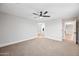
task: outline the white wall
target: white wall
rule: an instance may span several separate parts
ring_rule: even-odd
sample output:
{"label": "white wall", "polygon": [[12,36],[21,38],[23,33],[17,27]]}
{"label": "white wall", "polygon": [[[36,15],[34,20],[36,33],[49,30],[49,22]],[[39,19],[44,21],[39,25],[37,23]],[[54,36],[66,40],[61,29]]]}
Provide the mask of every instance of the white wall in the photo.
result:
{"label": "white wall", "polygon": [[26,39],[26,40],[30,38],[35,36],[37,31],[37,26],[35,22],[31,20],[25,19],[23,19],[19,17],[7,14],[3,13],[0,13],[0,46],[3,45],[13,42],[20,41]]}
{"label": "white wall", "polygon": [[62,20],[60,19],[55,20],[57,19],[54,19],[54,20],[47,22],[46,23],[46,28],[45,33],[46,37],[50,38],[55,40],[62,41]]}
{"label": "white wall", "polygon": [[[37,24],[34,20],[32,21],[33,20],[24,19],[20,17],[11,15],[4,13],[0,13],[0,46],[4,46],[4,45],[9,43],[14,42],[20,41],[26,39],[27,40],[32,37],[35,37],[37,33],[38,23]],[[45,23],[46,28],[45,29],[45,33],[46,37],[56,40],[62,41],[62,22],[59,18],[58,20],[54,19],[56,20],[48,21]]]}

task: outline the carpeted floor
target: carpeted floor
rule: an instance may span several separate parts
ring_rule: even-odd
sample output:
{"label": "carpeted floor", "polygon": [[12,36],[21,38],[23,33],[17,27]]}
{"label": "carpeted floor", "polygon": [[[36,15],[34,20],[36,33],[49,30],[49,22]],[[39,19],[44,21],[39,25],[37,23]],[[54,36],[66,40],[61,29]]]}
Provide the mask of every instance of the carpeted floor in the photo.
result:
{"label": "carpeted floor", "polygon": [[0,48],[0,55],[4,55],[15,56],[78,56],[79,54],[79,46],[75,44],[71,44],[63,42],[55,41],[50,39],[42,38],[38,38],[34,39],[26,41],[12,45],[6,47]]}

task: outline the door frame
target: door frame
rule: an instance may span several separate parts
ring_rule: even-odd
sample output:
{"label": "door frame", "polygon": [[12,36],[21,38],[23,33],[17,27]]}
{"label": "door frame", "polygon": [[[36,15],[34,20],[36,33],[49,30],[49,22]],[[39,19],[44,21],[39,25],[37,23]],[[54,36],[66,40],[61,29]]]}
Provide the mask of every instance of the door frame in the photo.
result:
{"label": "door frame", "polygon": [[[75,30],[74,34],[75,40],[72,41],[76,44],[78,44],[77,36],[77,32],[75,31],[77,31],[76,27],[77,29],[76,23],[77,25],[76,20],[77,19],[71,21],[75,23],[73,26],[75,25]],[[63,29],[64,27],[63,32],[63,41],[65,41],[65,31],[66,27],[65,23],[67,22],[63,22],[63,26],[64,24]]]}

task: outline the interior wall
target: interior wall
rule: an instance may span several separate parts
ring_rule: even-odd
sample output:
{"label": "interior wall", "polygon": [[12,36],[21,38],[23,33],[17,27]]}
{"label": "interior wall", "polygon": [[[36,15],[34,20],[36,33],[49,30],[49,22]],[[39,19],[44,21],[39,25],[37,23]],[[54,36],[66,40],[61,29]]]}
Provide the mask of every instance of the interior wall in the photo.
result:
{"label": "interior wall", "polygon": [[24,39],[28,40],[27,39],[35,36],[37,32],[37,26],[35,22],[30,20],[19,18],[21,17],[11,15],[4,13],[0,13],[0,45],[1,45],[13,42],[19,41]]}
{"label": "interior wall", "polygon": [[[35,37],[38,31],[38,29],[37,31],[38,25],[36,24],[39,24],[34,21],[26,19],[20,18],[22,17],[15,16],[0,12],[0,46],[5,44],[13,42],[20,41],[24,39],[28,40],[28,38]],[[54,20],[45,22],[45,32],[44,32],[46,37],[50,38],[54,40],[62,41],[62,20],[60,19],[55,20],[57,19]]]}
{"label": "interior wall", "polygon": [[50,38],[54,40],[62,41],[62,31],[63,33],[62,28],[62,20],[60,19],[54,19],[54,20],[47,22],[46,21],[45,33],[46,37]]}

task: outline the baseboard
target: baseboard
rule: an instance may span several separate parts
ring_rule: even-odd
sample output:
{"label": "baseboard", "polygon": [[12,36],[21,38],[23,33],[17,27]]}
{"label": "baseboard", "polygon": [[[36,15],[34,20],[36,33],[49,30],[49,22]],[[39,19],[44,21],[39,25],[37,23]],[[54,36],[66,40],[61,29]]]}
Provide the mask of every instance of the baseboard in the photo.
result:
{"label": "baseboard", "polygon": [[32,37],[30,38],[29,38],[21,40],[8,43],[7,43],[0,45],[0,48],[3,47],[7,46],[18,43],[29,40],[36,38],[37,37]]}
{"label": "baseboard", "polygon": [[62,41],[62,39],[53,37],[47,36],[45,36],[45,38],[54,40],[58,41]]}
{"label": "baseboard", "polygon": [[[14,44],[18,43],[29,40],[36,38],[38,37],[36,36],[29,38],[17,41],[13,42],[7,43],[0,45],[0,48],[3,47]],[[45,36],[45,38],[52,39],[52,40],[63,41],[61,39],[53,38],[55,37]]]}

